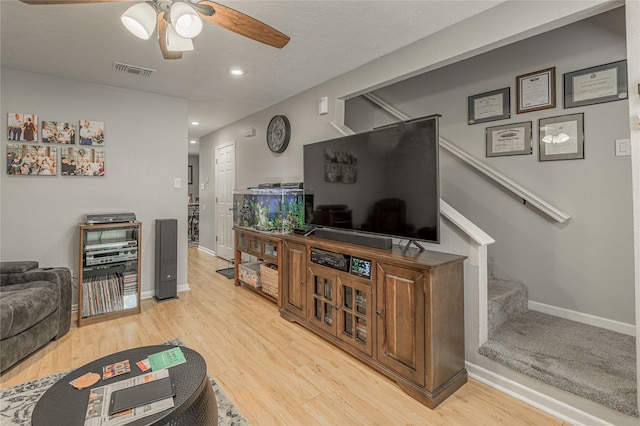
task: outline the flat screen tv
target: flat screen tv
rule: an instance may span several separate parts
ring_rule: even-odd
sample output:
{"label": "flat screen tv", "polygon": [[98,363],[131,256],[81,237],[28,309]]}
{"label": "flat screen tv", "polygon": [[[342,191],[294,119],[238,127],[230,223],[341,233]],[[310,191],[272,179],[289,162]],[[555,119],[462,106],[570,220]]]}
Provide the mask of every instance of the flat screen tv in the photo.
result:
{"label": "flat screen tv", "polygon": [[305,221],[307,225],[359,232],[414,241],[439,242],[440,231],[439,226],[439,145],[438,114],[375,129],[371,131],[310,144],[304,146],[303,165],[306,210]]}

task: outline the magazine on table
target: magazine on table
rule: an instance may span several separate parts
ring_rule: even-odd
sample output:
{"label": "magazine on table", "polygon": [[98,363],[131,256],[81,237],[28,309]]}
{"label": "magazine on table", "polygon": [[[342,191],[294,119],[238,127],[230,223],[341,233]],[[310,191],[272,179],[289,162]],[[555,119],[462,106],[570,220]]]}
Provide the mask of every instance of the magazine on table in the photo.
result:
{"label": "magazine on table", "polygon": [[118,390],[164,378],[169,376],[169,370],[165,369],[151,372],[128,379],[91,389],[89,397],[84,426],[117,426],[126,424],[145,417],[174,407],[174,401],[173,397],[167,398],[120,412],[113,415],[109,415],[109,404],[112,393]]}

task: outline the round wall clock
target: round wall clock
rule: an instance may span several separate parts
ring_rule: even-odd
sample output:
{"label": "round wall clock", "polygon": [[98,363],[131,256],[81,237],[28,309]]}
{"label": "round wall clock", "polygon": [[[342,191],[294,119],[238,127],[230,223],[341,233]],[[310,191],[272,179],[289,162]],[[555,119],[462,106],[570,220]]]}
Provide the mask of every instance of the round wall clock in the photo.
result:
{"label": "round wall clock", "polygon": [[279,153],[284,152],[288,145],[290,138],[291,130],[289,121],[285,115],[275,115],[270,121],[267,130],[267,145],[272,152]]}

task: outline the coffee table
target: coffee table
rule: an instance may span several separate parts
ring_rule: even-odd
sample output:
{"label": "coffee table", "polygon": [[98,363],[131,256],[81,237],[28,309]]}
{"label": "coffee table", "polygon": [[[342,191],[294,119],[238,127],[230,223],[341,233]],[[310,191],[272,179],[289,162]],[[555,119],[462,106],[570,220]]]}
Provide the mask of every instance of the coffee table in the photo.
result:
{"label": "coffee table", "polygon": [[[89,363],[75,370],[62,378],[44,393],[35,406],[32,416],[32,426],[66,425],[84,425],[90,389],[144,374],[135,364],[149,355],[169,349],[174,346],[166,345],[157,345],[131,349],[109,355]],[[194,350],[180,346],[187,362],[170,368],[170,374],[173,378],[176,386],[176,394],[173,408],[143,418],[130,423],[130,425],[200,425],[213,426],[217,425],[218,411],[214,392],[208,377],[205,360]],[[131,363],[131,373],[100,381],[89,388],[78,390],[71,386],[69,382],[89,372],[102,373],[101,367],[128,359]]]}

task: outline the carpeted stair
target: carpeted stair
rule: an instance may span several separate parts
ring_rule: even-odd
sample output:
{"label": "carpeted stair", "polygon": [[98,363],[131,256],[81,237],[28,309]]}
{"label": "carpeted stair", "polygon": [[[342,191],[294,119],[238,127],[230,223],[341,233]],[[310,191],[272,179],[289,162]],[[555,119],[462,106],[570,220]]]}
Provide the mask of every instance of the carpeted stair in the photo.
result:
{"label": "carpeted stair", "polygon": [[527,290],[523,284],[494,279],[489,282],[488,292],[489,296],[489,341],[480,348],[481,354],[524,374],[561,389],[591,400],[628,415],[638,417],[635,348],[635,337],[538,312],[527,309]]}
{"label": "carpeted stair", "polygon": [[524,284],[516,282],[497,279],[493,278],[488,287],[488,314],[489,320],[488,325],[489,329],[488,332],[490,337],[502,325],[522,314],[528,312],[528,292],[527,288]]}

